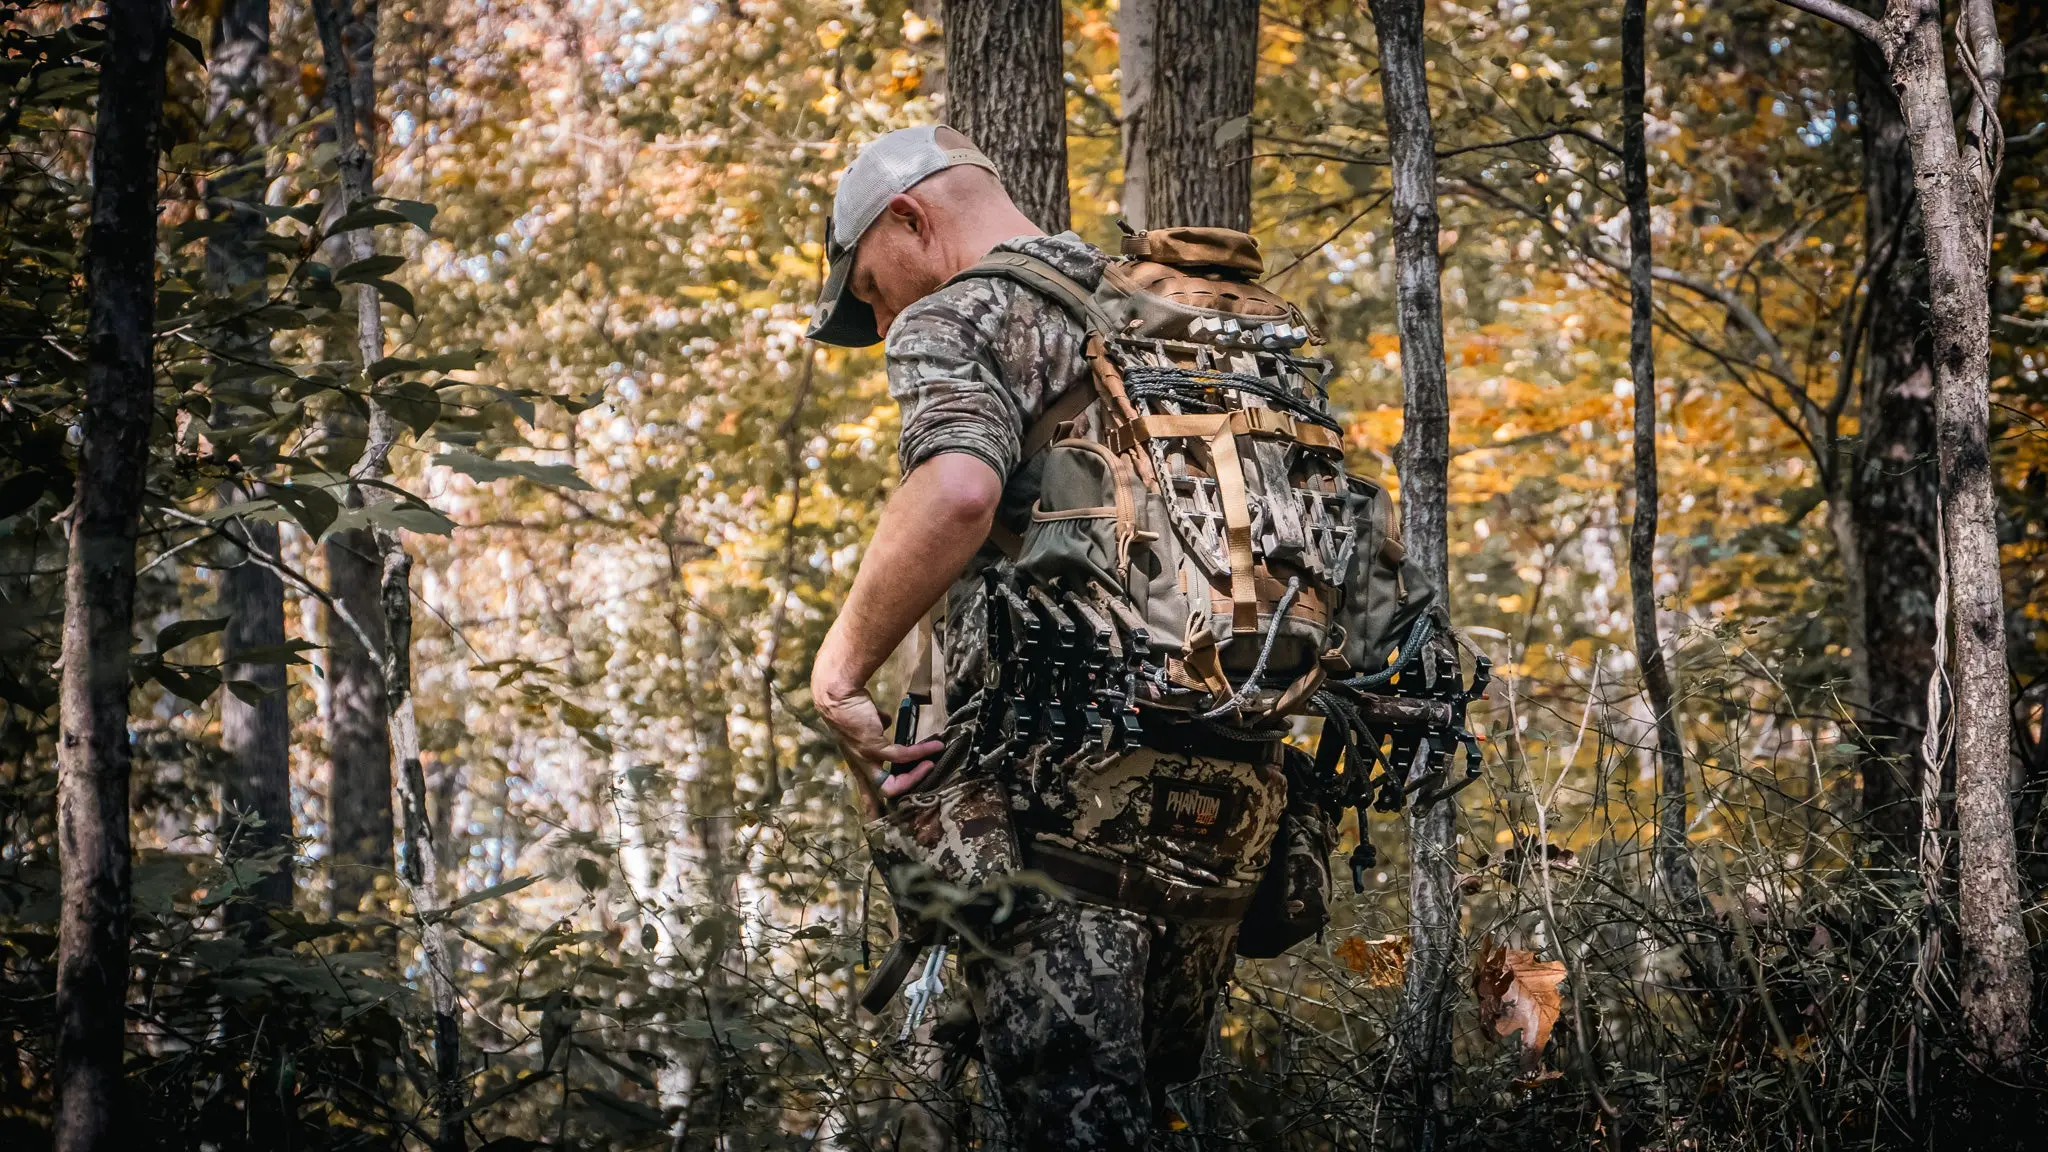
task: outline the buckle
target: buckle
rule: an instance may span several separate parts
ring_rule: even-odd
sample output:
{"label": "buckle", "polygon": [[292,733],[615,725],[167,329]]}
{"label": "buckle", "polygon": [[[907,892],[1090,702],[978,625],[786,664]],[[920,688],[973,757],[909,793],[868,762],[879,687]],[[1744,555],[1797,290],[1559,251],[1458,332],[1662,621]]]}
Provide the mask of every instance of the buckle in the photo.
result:
{"label": "buckle", "polygon": [[1142,871],[1129,862],[1125,861],[1118,864],[1115,891],[1115,906],[1134,910],[1134,898],[1138,895],[1139,881],[1144,879]]}
{"label": "buckle", "polygon": [[1292,438],[1296,435],[1296,421],[1291,415],[1269,408],[1251,407],[1232,413],[1233,431],[1239,434],[1268,435]]}

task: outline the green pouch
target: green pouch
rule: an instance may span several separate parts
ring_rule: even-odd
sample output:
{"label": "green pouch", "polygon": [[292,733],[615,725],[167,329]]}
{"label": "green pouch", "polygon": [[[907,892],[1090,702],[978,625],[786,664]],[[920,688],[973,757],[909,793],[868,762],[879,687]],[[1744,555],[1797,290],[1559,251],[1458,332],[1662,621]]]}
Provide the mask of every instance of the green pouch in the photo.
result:
{"label": "green pouch", "polygon": [[1342,654],[1354,675],[1379,673],[1413,629],[1416,621],[1436,605],[1433,587],[1413,569],[1395,532],[1393,499],[1378,485],[1358,477],[1348,477],[1353,521],[1357,534],[1345,587],[1345,600],[1335,616],[1343,632]]}
{"label": "green pouch", "polygon": [[1135,483],[1126,464],[1100,442],[1073,438],[1055,442],[1048,450],[1039,495],[1015,566],[1039,583],[1080,589],[1095,585],[1118,592],[1124,588],[1136,526]]}

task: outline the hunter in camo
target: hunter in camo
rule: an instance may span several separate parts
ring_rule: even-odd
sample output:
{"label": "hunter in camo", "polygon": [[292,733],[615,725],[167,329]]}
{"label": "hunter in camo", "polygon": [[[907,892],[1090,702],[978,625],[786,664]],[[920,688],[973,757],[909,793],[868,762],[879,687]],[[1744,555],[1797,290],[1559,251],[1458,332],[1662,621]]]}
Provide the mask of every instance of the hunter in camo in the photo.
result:
{"label": "hunter in camo", "polygon": [[[1021,915],[991,932],[988,953],[964,959],[968,995],[980,1026],[984,1060],[1019,1146],[1035,1149],[1146,1148],[1165,1105],[1166,1088],[1196,1076],[1214,1012],[1232,970],[1238,925],[1179,923],[1093,902],[1029,900]],[[1006,478],[997,521],[1020,531],[1038,494],[1040,462],[1020,460],[1023,432],[1067,389],[1090,386],[1080,326],[1058,304],[1006,279],[971,279],[947,286],[906,309],[890,328],[886,349],[891,391],[902,410],[901,463],[905,473],[941,453],[972,453]],[[1158,878],[1201,886],[1256,884],[1263,872],[1288,793],[1279,766],[1141,749],[1060,763],[984,764],[967,770],[999,777],[1008,791],[1019,839],[1137,863]],[[1002,554],[986,545],[948,595],[944,640],[949,700],[964,701],[982,684],[983,636],[980,572]],[[1108,257],[1069,233],[1013,240],[996,248],[1037,256],[1087,288],[1097,285]]]}

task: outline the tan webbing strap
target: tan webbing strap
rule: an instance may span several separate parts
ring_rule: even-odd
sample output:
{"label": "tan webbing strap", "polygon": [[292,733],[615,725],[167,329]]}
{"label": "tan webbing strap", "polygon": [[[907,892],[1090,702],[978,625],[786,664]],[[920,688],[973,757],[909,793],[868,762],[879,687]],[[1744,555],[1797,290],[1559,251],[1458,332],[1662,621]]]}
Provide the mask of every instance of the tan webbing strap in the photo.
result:
{"label": "tan webbing strap", "polygon": [[1290,414],[1266,408],[1248,408],[1231,413],[1232,430],[1240,435],[1271,436],[1291,440],[1309,449],[1341,456],[1343,449],[1342,439],[1326,427],[1298,420]]}
{"label": "tan webbing strap", "polygon": [[1258,629],[1258,602],[1253,569],[1255,562],[1252,545],[1251,520],[1242,466],[1235,445],[1235,438],[1226,422],[1207,440],[1225,520],[1227,549],[1231,575],[1233,610],[1233,632],[1239,634],[1256,633]]}
{"label": "tan webbing strap", "polygon": [[[1235,435],[1272,436],[1292,440],[1312,450],[1342,454],[1342,440],[1326,428],[1297,420],[1288,414],[1267,409],[1245,409],[1226,414],[1229,427]],[[1217,414],[1178,415],[1156,414],[1138,418],[1112,430],[1107,437],[1113,448],[1125,452],[1144,439],[1212,436],[1214,422],[1225,417]]]}
{"label": "tan webbing strap", "polygon": [[1224,516],[1226,544],[1230,570],[1234,634],[1255,633],[1258,629],[1258,600],[1255,580],[1249,504],[1242,465],[1236,448],[1230,413],[1213,414],[1156,414],[1143,416],[1114,431],[1113,438],[1124,442],[1112,445],[1124,451],[1140,440],[1174,438],[1200,439],[1206,442]]}
{"label": "tan webbing strap", "polygon": [[1056,436],[1059,426],[1078,417],[1097,400],[1096,388],[1089,384],[1081,384],[1070,388],[1049,404],[1040,416],[1027,431],[1021,443],[1020,460],[1029,460],[1051,443]]}

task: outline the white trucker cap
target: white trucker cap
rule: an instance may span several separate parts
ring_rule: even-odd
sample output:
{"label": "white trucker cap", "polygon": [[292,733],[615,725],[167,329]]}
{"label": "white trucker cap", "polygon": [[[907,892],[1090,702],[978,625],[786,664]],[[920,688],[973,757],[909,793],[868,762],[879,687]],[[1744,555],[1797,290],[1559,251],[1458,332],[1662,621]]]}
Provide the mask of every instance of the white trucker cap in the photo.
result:
{"label": "white trucker cap", "polygon": [[942,124],[895,130],[865,145],[841,176],[827,228],[826,249],[829,269],[807,336],[824,343],[853,347],[872,345],[882,340],[871,308],[848,290],[852,264],[861,236],[882,214],[891,199],[938,172],[959,165],[974,165],[996,173],[995,165],[961,133]]}

